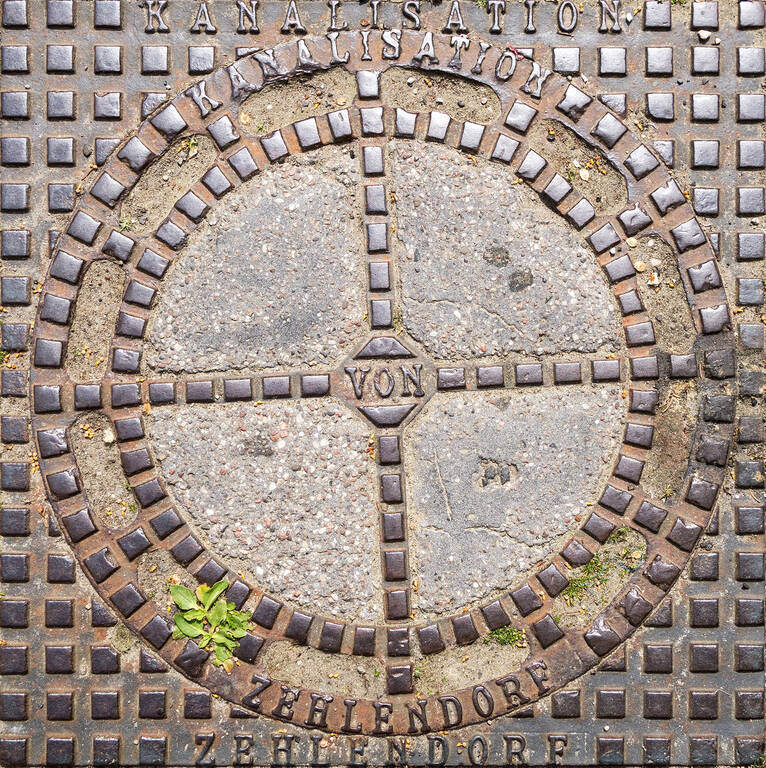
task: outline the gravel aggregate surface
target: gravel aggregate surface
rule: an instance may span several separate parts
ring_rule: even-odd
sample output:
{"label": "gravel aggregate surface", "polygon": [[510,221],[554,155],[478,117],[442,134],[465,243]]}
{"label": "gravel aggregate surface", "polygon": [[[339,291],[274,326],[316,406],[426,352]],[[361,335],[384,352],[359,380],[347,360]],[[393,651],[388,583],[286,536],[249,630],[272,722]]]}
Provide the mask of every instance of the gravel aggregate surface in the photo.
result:
{"label": "gravel aggregate surface", "polygon": [[308,609],[368,621],[376,617],[383,602],[375,593],[380,580],[375,466],[366,453],[368,433],[360,420],[332,401],[291,401],[283,403],[250,403],[234,410],[230,405],[153,410],[148,433],[172,494],[186,510],[200,533],[234,570],[250,574],[263,589]]}
{"label": "gravel aggregate surface", "polygon": [[469,157],[445,147],[397,142],[392,153],[392,169],[397,199],[397,235],[400,247],[404,326],[437,358],[450,359],[486,354],[577,352],[615,351],[620,333],[619,315],[603,276],[581,237],[538,200],[536,194],[521,184],[512,184],[514,177],[503,167],[483,164],[480,169]]}
{"label": "gravel aggregate surface", "polygon": [[408,468],[408,513],[411,530],[410,552],[418,574],[419,588],[413,599],[420,610],[437,613],[454,610],[497,589],[518,583],[527,570],[553,552],[555,542],[570,530],[580,526],[588,512],[585,503],[597,501],[619,444],[625,407],[617,386],[504,394],[492,399],[473,393],[435,397],[408,431],[404,455]]}
{"label": "gravel aggregate surface", "polygon": [[334,148],[276,165],[227,196],[225,206],[218,207],[198,228],[167,280],[148,339],[145,361],[155,370],[198,372],[332,362],[357,334],[364,314],[363,286],[365,278],[360,231],[354,188],[358,181],[358,163],[348,152]]}

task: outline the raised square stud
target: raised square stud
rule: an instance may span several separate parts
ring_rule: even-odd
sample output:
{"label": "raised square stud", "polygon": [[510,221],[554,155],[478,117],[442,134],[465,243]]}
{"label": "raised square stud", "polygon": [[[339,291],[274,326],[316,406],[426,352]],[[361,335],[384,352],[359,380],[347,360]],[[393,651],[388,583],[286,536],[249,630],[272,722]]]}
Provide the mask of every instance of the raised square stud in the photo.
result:
{"label": "raised square stud", "polygon": [[0,51],[0,71],[5,74],[25,74],[29,72],[29,50],[27,46],[17,45],[3,45]]}
{"label": "raised square stud", "polygon": [[160,45],[141,45],[141,74],[147,75],[169,74],[169,50],[168,46]]}
{"label": "raised square stud", "polygon": [[573,75],[580,73],[580,51],[579,47],[567,47],[555,46],[553,49],[553,69],[557,72],[566,75]]}
{"label": "raised square stud", "polygon": [[737,95],[737,120],[740,122],[750,122],[761,121],[766,118],[766,95],[755,93],[745,93]]}
{"label": "raised square stud", "polygon": [[196,75],[205,74],[212,71],[214,67],[215,55],[215,46],[189,46],[187,55],[188,61],[188,71],[190,75]]}
{"label": "raised square stud", "polygon": [[716,76],[719,72],[719,48],[707,46],[694,46],[692,49],[692,74],[698,76]]}
{"label": "raised square stud", "polygon": [[75,50],[73,45],[48,45],[46,49],[46,72],[56,74],[70,74],[75,72]]}
{"label": "raised square stud", "polygon": [[659,121],[673,121],[675,117],[674,100],[674,94],[671,92],[653,92],[646,94],[647,112],[652,119]]}
{"label": "raised square stud", "polygon": [[696,30],[703,29],[713,30],[718,28],[718,4],[717,0],[695,0],[692,5],[691,27]]}
{"label": "raised square stud", "polygon": [[357,72],[356,79],[360,99],[375,99],[380,97],[380,76],[378,72],[364,70]]}
{"label": "raised square stud", "polygon": [[374,146],[363,146],[363,165],[365,175],[372,176],[383,175],[384,169],[382,147]]}
{"label": "raised square stud", "polygon": [[112,46],[98,45],[94,47],[94,72],[98,75],[112,74],[113,75],[122,73],[122,48],[119,46]]}
{"label": "raised square stud", "polygon": [[627,49],[623,47],[601,47],[599,50],[599,74],[602,76],[625,76],[627,73]]}
{"label": "raised square stud", "polygon": [[658,47],[650,47],[646,47],[645,60],[645,72],[648,77],[669,77],[673,75],[673,48],[668,46]]}
{"label": "raised square stud", "polygon": [[516,100],[512,106],[505,120],[505,125],[517,132],[525,134],[537,113],[537,109],[523,102]]}
{"label": "raised square stud", "polygon": [[719,120],[720,100],[719,94],[696,93],[692,95],[692,116],[693,120],[704,122],[713,122]]}
{"label": "raised square stud", "polygon": [[765,69],[765,49],[762,47],[737,47],[737,73],[742,76],[751,77],[763,76]]}

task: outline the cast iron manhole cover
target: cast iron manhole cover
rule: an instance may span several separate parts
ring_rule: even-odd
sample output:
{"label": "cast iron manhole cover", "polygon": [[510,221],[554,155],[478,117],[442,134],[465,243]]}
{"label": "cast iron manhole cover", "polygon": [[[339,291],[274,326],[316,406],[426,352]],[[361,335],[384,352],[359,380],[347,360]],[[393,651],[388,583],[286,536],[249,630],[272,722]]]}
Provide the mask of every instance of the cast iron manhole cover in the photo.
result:
{"label": "cast iron manhole cover", "polygon": [[[761,2],[648,2],[636,9],[601,3],[337,3],[73,2],[3,3],[3,463],[2,553],[0,747],[3,764],[581,764],[731,764],[756,762],[763,752],[763,229],[764,8]],[[191,609],[168,590],[222,582],[220,609],[252,617],[235,636]]]}

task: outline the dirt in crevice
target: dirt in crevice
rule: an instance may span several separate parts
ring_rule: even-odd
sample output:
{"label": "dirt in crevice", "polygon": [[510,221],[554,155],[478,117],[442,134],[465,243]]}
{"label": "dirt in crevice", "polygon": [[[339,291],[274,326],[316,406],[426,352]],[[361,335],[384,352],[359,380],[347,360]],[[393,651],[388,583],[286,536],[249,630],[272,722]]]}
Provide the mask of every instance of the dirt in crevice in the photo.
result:
{"label": "dirt in crevice", "polygon": [[587,564],[578,568],[567,569],[564,574],[571,582],[548,606],[548,611],[562,629],[587,627],[616,597],[634,573],[642,566],[646,559],[646,541],[642,535],[626,527],[622,527],[614,530],[605,544],[598,550]]}
{"label": "dirt in crevice", "polygon": [[329,70],[293,78],[287,83],[276,83],[265,87],[247,98],[240,107],[239,122],[243,130],[253,135],[266,135],[288,124],[349,107],[353,102],[357,92],[355,77],[342,68],[336,67]]}
{"label": "dirt in crevice", "polygon": [[492,676],[492,670],[502,669],[504,674],[518,670],[529,654],[528,644],[522,632],[518,631],[522,638],[517,642],[509,643],[499,642],[492,633],[481,638],[469,645],[447,647],[443,652],[429,656],[415,655],[413,673],[415,690],[418,696],[430,696],[471,686]]}
{"label": "dirt in crevice", "polygon": [[296,687],[323,691],[362,698],[378,698],[385,693],[385,668],[373,657],[353,656],[339,653],[329,654],[311,647],[297,645],[287,641],[277,641],[268,646],[261,660],[269,677],[279,680]]}
{"label": "dirt in crevice", "polygon": [[153,231],[171,212],[176,201],[181,198],[214,162],[217,152],[213,140],[206,136],[201,135],[181,139],[170,146],[160,159],[146,170],[121,205],[119,217],[123,230],[129,237],[131,233],[141,234]]}
{"label": "dirt in crevice", "polygon": [[689,352],[696,338],[696,334],[684,287],[679,274],[676,257],[670,247],[660,237],[640,237],[637,245],[631,252],[631,257],[638,274],[637,278],[639,294],[653,324],[657,345],[667,353],[682,354]]}
{"label": "dirt in crevice", "polygon": [[108,630],[106,640],[113,648],[121,654],[126,653],[139,645],[138,637],[122,623],[119,623]]}
{"label": "dirt in crevice", "polygon": [[115,262],[100,260],[90,264],[85,274],[77,299],[66,352],[65,364],[68,375],[76,382],[96,382],[102,379],[109,366],[110,344],[125,286],[125,273]]}
{"label": "dirt in crevice", "polygon": [[628,203],[628,191],[624,177],[614,168],[601,151],[589,145],[569,129],[556,120],[546,119],[538,119],[530,129],[528,136],[530,146],[547,160],[551,165],[556,170],[572,184],[575,191],[569,195],[573,205],[577,198],[577,193],[587,198],[594,207],[598,215],[613,214],[624,210]]}
{"label": "dirt in crevice", "polygon": [[89,508],[103,524],[112,529],[119,529],[132,523],[138,515],[139,504],[122,469],[119,450],[112,425],[106,416],[94,413],[79,417],[70,428],[70,440],[85,491]]}
{"label": "dirt in crevice", "polygon": [[494,122],[500,115],[501,107],[499,99],[492,88],[455,76],[428,72],[424,74],[422,70],[397,67],[392,67],[381,75],[381,88],[389,104],[413,112],[426,112],[437,111],[444,112],[457,121],[469,121],[484,124]]}
{"label": "dirt in crevice", "polygon": [[168,589],[169,583],[176,584],[182,584],[193,591],[197,588],[198,584],[187,571],[178,564],[168,551],[161,549],[145,553],[138,561],[137,570],[139,587],[146,597],[153,600],[156,606],[168,615],[175,613],[174,604]]}
{"label": "dirt in crevice", "polygon": [[641,484],[647,495],[654,499],[671,503],[679,499],[687,467],[699,411],[699,398],[693,381],[675,381],[660,390],[660,403],[654,430],[652,449],[648,453],[641,479]]}

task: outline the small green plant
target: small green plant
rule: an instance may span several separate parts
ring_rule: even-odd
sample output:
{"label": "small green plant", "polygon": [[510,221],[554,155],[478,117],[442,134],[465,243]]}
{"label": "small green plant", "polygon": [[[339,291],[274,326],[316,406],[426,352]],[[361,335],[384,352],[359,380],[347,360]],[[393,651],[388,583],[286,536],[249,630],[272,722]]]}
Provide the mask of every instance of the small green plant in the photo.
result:
{"label": "small green plant", "polygon": [[526,644],[526,636],[524,631],[510,626],[494,629],[483,639],[486,644],[494,642],[500,645],[511,645],[523,648]]}
{"label": "small green plant", "polygon": [[616,570],[620,570],[631,573],[637,570],[646,555],[646,548],[645,543],[638,544],[631,546],[629,540],[630,529],[626,526],[622,526],[615,529],[608,537],[607,544],[615,544],[626,543],[622,549],[603,550],[598,552],[583,566],[579,569],[579,573],[571,577],[569,583],[562,593],[568,602],[580,600],[586,596],[590,591],[606,583],[610,574]]}
{"label": "small green plant", "polygon": [[661,500],[664,501],[675,495],[675,491],[671,486],[666,486],[661,495]]}
{"label": "small green plant", "polygon": [[397,334],[403,333],[404,329],[403,314],[401,308],[395,308],[392,314],[392,326]]}
{"label": "small green plant", "polygon": [[123,217],[119,219],[119,227],[120,231],[130,231],[135,224],[136,224],[136,220],[130,217]]}
{"label": "small green plant", "polygon": [[0,350],[0,365],[4,365],[9,358],[11,353],[5,350]]}
{"label": "small green plant", "polygon": [[614,543],[625,541],[630,530],[627,526],[622,526],[617,528],[609,535],[608,540],[609,542]]}
{"label": "small green plant", "polygon": [[197,137],[192,136],[184,139],[178,148],[178,152],[184,152],[185,156],[181,158],[178,162],[182,164],[197,155],[198,151],[198,145],[199,143]]}
{"label": "small green plant", "polygon": [[752,763],[750,768],[766,768],[766,752],[757,759]]}
{"label": "small green plant", "polygon": [[476,0],[476,3],[478,7],[486,9],[488,4],[487,0]]}
{"label": "small green plant", "polygon": [[228,674],[234,667],[233,653],[250,625],[251,613],[236,610],[234,602],[227,602],[222,595],[229,585],[228,581],[223,579],[210,586],[202,584],[193,592],[183,585],[170,584],[169,590],[173,600],[179,611],[174,615],[175,628],[173,634],[174,639],[185,637],[198,639],[197,643],[201,649],[211,648],[213,654],[212,663],[216,666],[222,666]]}
{"label": "small green plant", "polygon": [[562,592],[563,595],[571,600],[578,600],[585,596],[590,589],[598,584],[604,584],[608,577],[609,565],[600,553],[596,553],[582,568],[580,575],[571,577],[568,585]]}

